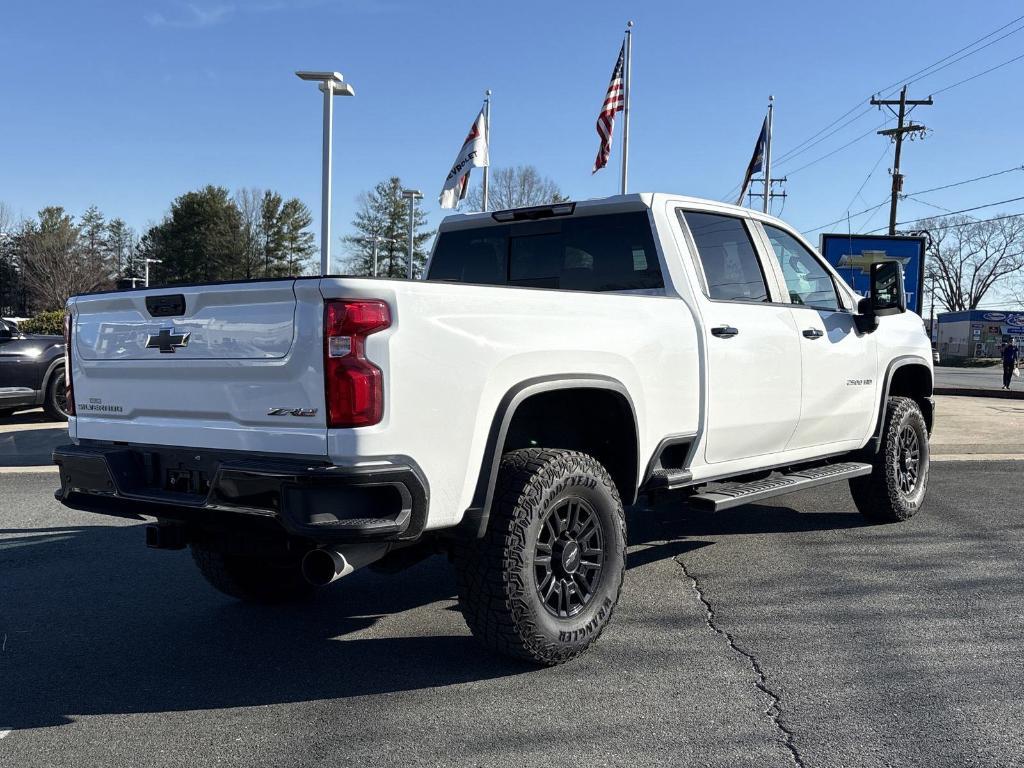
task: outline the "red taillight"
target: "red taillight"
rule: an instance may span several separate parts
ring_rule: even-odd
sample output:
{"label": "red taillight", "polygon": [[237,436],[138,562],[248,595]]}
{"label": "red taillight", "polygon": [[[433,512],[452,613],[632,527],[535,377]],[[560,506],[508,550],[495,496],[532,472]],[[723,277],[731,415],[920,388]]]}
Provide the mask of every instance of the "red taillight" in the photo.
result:
{"label": "red taillight", "polygon": [[389,327],[391,323],[389,308],[385,302],[377,300],[326,300],[324,315],[324,350],[325,396],[327,411],[327,426],[335,428],[361,427],[379,423],[383,416],[383,372],[365,357],[365,336]]}
{"label": "red taillight", "polygon": [[65,313],[63,325],[64,331],[65,353],[65,367],[66,411],[69,416],[75,415],[75,407],[72,382],[72,340],[73,318],[71,312]]}

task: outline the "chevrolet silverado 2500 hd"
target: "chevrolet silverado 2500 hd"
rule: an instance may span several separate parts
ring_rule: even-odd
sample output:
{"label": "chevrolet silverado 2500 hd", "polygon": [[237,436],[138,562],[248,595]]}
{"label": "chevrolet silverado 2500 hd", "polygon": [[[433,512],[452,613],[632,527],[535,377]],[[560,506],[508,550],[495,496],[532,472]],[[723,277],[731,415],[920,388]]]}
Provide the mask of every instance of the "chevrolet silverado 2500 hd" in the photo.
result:
{"label": "chevrolet silverado 2500 hd", "polygon": [[564,662],[594,642],[610,619],[623,580],[626,546],[624,507],[640,495],[680,489],[693,507],[717,510],[829,482],[848,481],[858,509],[873,522],[903,521],[921,508],[928,480],[933,378],[930,348],[920,318],[906,311],[899,263],[871,264],[871,297],[857,296],[801,236],[777,219],[734,206],[667,194],[632,194],[608,199],[449,217],[441,224],[424,281],[324,277],[158,288],[77,296],[68,302],[67,353],[71,444],[56,450],[62,504],[88,512],[156,518],[146,531],[150,547],[189,548],[211,585],[242,600],[279,601],[299,598],[365,564],[392,571],[434,552],[449,551],[457,569],[461,607],[472,632],[490,648],[546,664]]}

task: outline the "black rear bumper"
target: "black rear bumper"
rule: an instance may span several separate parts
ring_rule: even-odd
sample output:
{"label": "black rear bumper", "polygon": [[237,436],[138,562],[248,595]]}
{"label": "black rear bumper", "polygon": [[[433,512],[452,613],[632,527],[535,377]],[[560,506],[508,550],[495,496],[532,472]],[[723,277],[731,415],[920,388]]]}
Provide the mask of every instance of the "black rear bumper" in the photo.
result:
{"label": "black rear bumper", "polygon": [[83,443],[56,448],[52,457],[60,469],[61,486],[54,496],[68,508],[122,517],[148,516],[185,523],[229,525],[251,522],[258,518],[277,522],[288,534],[321,543],[357,540],[404,540],[417,538],[425,525],[428,502],[427,484],[415,462],[405,457],[388,457],[387,463],[366,467],[338,467],[316,459],[265,458],[243,453],[146,446]]}

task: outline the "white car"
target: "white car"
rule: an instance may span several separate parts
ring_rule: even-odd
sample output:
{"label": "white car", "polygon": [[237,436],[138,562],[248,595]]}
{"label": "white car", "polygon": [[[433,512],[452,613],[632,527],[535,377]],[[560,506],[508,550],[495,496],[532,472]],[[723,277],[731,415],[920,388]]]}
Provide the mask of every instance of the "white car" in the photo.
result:
{"label": "white car", "polygon": [[423,281],[320,277],[98,293],[69,300],[70,444],[55,451],[64,505],[93,513],[151,515],[148,544],[169,549],[190,546],[200,570],[215,587],[238,598],[271,601],[296,599],[371,562],[391,570],[443,549],[451,553],[458,571],[461,606],[472,631],[490,648],[549,665],[574,657],[596,639],[609,620],[625,574],[625,507],[642,494],[688,488],[690,505],[719,510],[824,483],[848,480],[857,506],[871,521],[899,521],[913,515],[925,499],[933,407],[930,345],[919,318],[906,312],[898,263],[874,264],[872,299],[860,299],[800,235],[779,220],[743,208],[669,194],[632,194],[607,199],[445,218]]}

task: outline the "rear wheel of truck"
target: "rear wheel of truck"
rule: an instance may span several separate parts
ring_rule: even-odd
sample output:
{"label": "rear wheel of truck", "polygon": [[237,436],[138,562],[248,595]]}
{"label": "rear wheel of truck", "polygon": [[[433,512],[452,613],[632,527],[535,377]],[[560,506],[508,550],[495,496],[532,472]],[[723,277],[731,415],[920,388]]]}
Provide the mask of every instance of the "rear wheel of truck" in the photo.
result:
{"label": "rear wheel of truck", "polygon": [[559,664],[579,655],[598,638],[610,619],[619,596],[625,569],[626,537],[624,510],[616,487],[604,467],[589,455],[569,450],[534,448],[509,451],[502,460],[486,533],[482,538],[462,542],[456,553],[460,606],[472,633],[490,650],[546,665]]}
{"label": "rear wheel of truck", "polygon": [[299,559],[285,556],[274,557],[232,554],[194,542],[190,546],[193,559],[207,582],[222,593],[247,602],[268,603],[294,602],[308,598],[315,588],[303,578]]}
{"label": "rear wheel of truck", "polygon": [[870,474],[850,480],[850,489],[856,506],[863,516],[873,522],[886,523],[907,520],[916,513],[923,503],[926,493],[930,459],[927,427],[919,406],[914,400],[904,397],[889,397],[880,448],[873,458],[873,470]]}
{"label": "rear wheel of truck", "polygon": [[64,421],[68,420],[65,372],[63,368],[58,368],[51,377],[46,390],[43,406],[45,414],[53,421]]}

